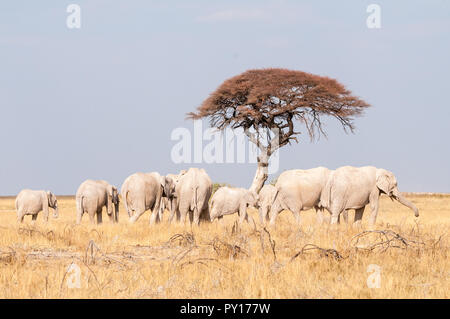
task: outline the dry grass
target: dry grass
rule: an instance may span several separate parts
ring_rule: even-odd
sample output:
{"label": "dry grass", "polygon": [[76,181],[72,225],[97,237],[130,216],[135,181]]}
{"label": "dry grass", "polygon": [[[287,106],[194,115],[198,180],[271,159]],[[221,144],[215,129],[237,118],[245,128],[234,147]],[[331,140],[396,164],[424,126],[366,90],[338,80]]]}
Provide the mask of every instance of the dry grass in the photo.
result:
{"label": "dry grass", "polygon": [[[408,195],[420,210],[421,216],[417,220],[408,209],[386,198],[382,199],[376,229],[383,232],[367,232],[342,225],[336,229],[316,225],[313,211],[304,212],[301,228],[295,226],[293,216],[287,211],[279,216],[276,229],[264,229],[251,223],[240,226],[235,223],[237,216],[225,216],[223,226],[216,223],[193,228],[163,223],[152,227],[148,226],[149,216],[147,212],[135,225],[129,225],[122,208],[119,225],[112,225],[104,215],[104,225],[90,226],[87,215],[80,226],[75,226],[75,200],[69,197],[59,198],[60,218],[44,224],[41,214],[33,227],[30,216],[20,226],[16,221],[13,198],[0,198],[0,298],[450,298],[449,287],[448,235],[450,224],[450,196]],[[381,288],[367,288],[368,268],[372,263],[381,266]],[[67,281],[74,275],[66,270],[73,262],[81,269],[81,288],[68,288]],[[369,216],[367,210],[363,222]]]}

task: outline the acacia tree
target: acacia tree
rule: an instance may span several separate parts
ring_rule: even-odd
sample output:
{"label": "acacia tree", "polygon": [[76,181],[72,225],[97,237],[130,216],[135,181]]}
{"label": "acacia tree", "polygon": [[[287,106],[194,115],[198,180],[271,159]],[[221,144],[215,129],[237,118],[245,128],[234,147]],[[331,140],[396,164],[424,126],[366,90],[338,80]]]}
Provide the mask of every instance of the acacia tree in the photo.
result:
{"label": "acacia tree", "polygon": [[242,128],[249,140],[259,148],[260,152],[257,158],[258,165],[255,176],[250,189],[259,192],[268,176],[268,165],[270,156],[278,149],[294,141],[298,142],[297,135],[302,133],[296,129],[300,126],[305,128],[311,140],[322,135],[326,136],[323,126],[322,117],[326,115],[336,118],[341,124],[346,132],[354,130],[353,120],[355,116],[361,115],[364,109],[371,106],[354,95],[335,79],[294,70],[269,68],[250,70],[226,80],[198,107],[196,112],[188,113],[188,118],[197,119],[208,118],[211,126],[223,130],[228,127],[233,129]]}

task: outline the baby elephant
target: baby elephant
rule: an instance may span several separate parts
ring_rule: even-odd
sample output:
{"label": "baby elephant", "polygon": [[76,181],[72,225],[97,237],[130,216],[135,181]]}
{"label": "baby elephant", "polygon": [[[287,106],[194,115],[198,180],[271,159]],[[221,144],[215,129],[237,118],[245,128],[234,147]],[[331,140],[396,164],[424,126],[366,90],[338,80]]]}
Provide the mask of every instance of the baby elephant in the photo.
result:
{"label": "baby elephant", "polygon": [[244,222],[244,218],[248,223],[248,216],[246,210],[249,206],[256,207],[258,204],[258,195],[254,192],[247,189],[241,188],[221,187],[216,191],[211,200],[210,207],[210,213],[211,223],[216,218],[220,220],[222,219],[224,215],[234,214],[234,213],[238,212],[240,217],[240,223]]}
{"label": "baby elephant", "polygon": [[53,217],[58,219],[58,205],[57,200],[55,195],[49,191],[38,190],[38,191],[26,189],[20,192],[16,198],[15,205],[17,213],[18,221],[23,223],[24,215],[32,215],[32,221],[35,222],[40,211],[44,211],[44,217],[46,222],[48,221],[49,213],[49,207],[54,209]]}
{"label": "baby elephant", "polygon": [[119,198],[117,188],[102,180],[87,180],[81,184],[76,194],[77,224],[80,224],[83,214],[88,213],[91,223],[95,223],[95,215],[97,218],[97,224],[102,224],[102,209],[106,206],[108,216],[113,223],[117,223],[119,215]]}

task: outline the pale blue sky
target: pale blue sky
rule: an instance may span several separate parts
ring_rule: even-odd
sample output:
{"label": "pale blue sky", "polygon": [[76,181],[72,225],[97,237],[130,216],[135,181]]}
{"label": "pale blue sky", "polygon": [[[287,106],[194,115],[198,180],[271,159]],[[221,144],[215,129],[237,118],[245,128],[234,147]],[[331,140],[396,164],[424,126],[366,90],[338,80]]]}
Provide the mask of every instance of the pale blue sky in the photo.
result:
{"label": "pale blue sky", "polygon": [[[74,194],[80,183],[87,178],[105,179],[119,186],[128,175],[137,171],[157,171],[164,174],[192,166],[203,166],[214,181],[249,187],[255,170],[255,164],[177,165],[171,161],[170,150],[175,143],[169,139],[175,127],[192,128],[192,123],[185,120],[185,114],[195,109],[223,80],[251,68],[280,67],[300,70],[336,78],[373,106],[363,117],[356,120],[357,131],[347,136],[336,121],[327,121],[329,137],[311,144],[307,139],[281,150],[280,170],[321,166],[333,168],[345,165],[373,165],[394,171],[402,191],[450,192],[450,105],[448,95],[450,91],[450,1],[443,1],[205,1],[173,1],[53,0],[29,1],[9,0],[0,2],[0,102],[1,118],[0,195],[13,195],[23,188],[50,189],[59,194]],[[78,30],[66,28],[66,6],[71,3],[80,4],[82,11],[82,28]],[[368,29],[366,8],[371,3],[381,4],[381,29]]]}

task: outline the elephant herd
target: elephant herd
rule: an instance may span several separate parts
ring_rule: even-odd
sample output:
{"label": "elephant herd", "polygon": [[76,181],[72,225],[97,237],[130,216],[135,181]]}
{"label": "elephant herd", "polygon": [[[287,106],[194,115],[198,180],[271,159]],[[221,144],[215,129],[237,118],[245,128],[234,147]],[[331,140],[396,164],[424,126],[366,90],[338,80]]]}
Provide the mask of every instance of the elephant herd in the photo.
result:
{"label": "elephant herd", "polygon": [[[101,223],[104,206],[111,222],[117,223],[119,218],[119,201],[122,200],[131,223],[137,221],[147,210],[151,210],[150,225],[161,221],[164,210],[169,212],[169,222],[173,222],[174,218],[183,225],[188,217],[190,222],[198,225],[201,221],[212,222],[217,218],[220,222],[224,215],[238,213],[240,222],[248,221],[247,207],[254,207],[258,209],[261,223],[269,222],[273,225],[279,213],[284,210],[290,210],[299,224],[301,211],[314,208],[317,213],[318,222],[323,223],[325,210],[329,212],[329,222],[334,225],[340,221],[340,216],[347,222],[347,212],[351,209],[355,210],[354,223],[361,222],[366,205],[370,205],[371,211],[369,222],[373,226],[377,216],[380,195],[384,194],[410,208],[419,217],[418,209],[399,192],[396,178],[392,172],[371,166],[359,167],[344,166],[334,170],[321,167],[304,170],[297,169],[285,171],[279,176],[274,186],[269,184],[263,186],[259,193],[243,188],[221,187],[213,194],[212,181],[204,169],[194,168],[163,176],[158,173],[136,173],[126,178],[121,187],[120,196],[117,188],[104,181],[87,180],[80,185],[76,194],[76,222],[80,224],[83,214],[87,213],[92,223]],[[22,190],[17,197],[15,204],[19,223],[23,221],[25,215],[31,215],[34,223],[39,212],[43,211],[47,222],[50,208],[54,209],[54,218],[58,217],[58,203],[55,195],[48,191]]]}

